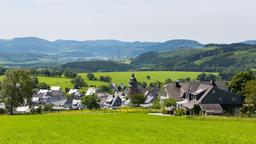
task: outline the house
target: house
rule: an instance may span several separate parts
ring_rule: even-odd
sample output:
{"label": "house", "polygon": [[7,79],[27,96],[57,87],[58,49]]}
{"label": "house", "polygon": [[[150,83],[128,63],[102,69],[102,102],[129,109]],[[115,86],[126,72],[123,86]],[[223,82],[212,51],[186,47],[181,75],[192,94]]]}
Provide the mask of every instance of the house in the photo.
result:
{"label": "house", "polygon": [[62,96],[63,95],[62,92],[61,87],[55,86],[53,88],[52,86],[50,90],[52,91],[50,91],[52,96],[58,97],[56,96]]}
{"label": "house", "polygon": [[31,112],[30,111],[30,110],[29,106],[21,106],[16,108],[15,108],[13,112],[15,114],[23,114]]}
{"label": "house", "polygon": [[122,99],[118,96],[114,95],[108,95],[108,96],[103,105],[103,108],[114,108],[112,109],[117,108],[121,107],[122,103]]}
{"label": "house", "polygon": [[0,103],[0,109],[5,109],[6,107],[4,103]]}
{"label": "house", "polygon": [[174,84],[169,84],[164,87],[167,93],[167,98],[173,98],[177,100],[177,107],[181,108],[185,108],[189,113],[192,113],[194,106],[197,105],[201,108],[201,111],[205,114],[221,114],[225,113],[233,115],[237,115],[239,114],[239,110],[242,104],[242,99],[240,95],[231,92],[227,90],[227,89],[224,82],[218,82],[212,81],[210,82],[195,82],[185,83],[179,84],[181,83],[177,82]]}
{"label": "house", "polygon": [[85,95],[86,96],[92,95],[97,93],[97,88],[92,87],[88,89]]}
{"label": "house", "polygon": [[79,110],[83,108],[81,100],[79,100],[73,99],[72,102],[72,109],[76,109]]}

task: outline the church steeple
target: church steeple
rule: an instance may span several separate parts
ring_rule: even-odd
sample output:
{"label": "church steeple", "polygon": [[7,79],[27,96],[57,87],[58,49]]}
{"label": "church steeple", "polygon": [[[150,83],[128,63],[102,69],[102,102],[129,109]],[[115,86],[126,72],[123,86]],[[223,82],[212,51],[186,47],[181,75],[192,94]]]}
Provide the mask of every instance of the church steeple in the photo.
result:
{"label": "church steeple", "polygon": [[128,83],[131,85],[129,85],[131,89],[132,88],[137,88],[137,79],[135,78],[135,74],[133,73],[131,75],[130,82]]}
{"label": "church steeple", "polygon": [[137,80],[134,73],[132,73],[131,76],[129,84],[130,92],[130,94],[139,94],[140,93],[140,89],[139,91]]}

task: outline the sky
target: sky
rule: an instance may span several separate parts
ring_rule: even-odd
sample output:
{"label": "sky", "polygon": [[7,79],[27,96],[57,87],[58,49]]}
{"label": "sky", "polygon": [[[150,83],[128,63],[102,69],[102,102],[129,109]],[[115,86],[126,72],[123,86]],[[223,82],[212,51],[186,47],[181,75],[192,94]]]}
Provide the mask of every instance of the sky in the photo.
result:
{"label": "sky", "polygon": [[23,37],[34,36],[50,40],[62,39],[77,40],[114,39],[125,41],[164,41],[172,39],[190,39],[199,41],[203,43],[229,43],[252,39],[256,39],[256,0],[0,0],[0,39],[10,39],[16,37]]}

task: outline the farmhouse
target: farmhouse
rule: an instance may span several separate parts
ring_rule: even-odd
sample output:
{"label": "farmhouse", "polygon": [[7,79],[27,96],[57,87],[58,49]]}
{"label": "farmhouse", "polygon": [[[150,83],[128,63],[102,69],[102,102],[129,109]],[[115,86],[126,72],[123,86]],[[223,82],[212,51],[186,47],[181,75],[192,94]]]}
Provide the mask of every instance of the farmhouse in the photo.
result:
{"label": "farmhouse", "polygon": [[121,107],[122,103],[122,100],[119,96],[115,95],[108,95],[108,96],[105,101],[103,105],[103,108],[114,108],[112,109],[117,108]]}
{"label": "farmhouse", "polygon": [[175,84],[171,83],[164,86],[164,88],[167,94],[167,98],[173,98],[177,100],[177,107],[180,108],[184,108],[190,113],[194,112],[193,111],[194,106],[197,105],[201,108],[201,111],[205,114],[221,114],[225,113],[233,115],[238,115],[239,113],[239,109],[242,105],[242,101],[241,96],[231,92],[226,89],[224,82],[217,82],[213,81],[209,82],[197,82],[183,83],[179,83],[178,80]]}

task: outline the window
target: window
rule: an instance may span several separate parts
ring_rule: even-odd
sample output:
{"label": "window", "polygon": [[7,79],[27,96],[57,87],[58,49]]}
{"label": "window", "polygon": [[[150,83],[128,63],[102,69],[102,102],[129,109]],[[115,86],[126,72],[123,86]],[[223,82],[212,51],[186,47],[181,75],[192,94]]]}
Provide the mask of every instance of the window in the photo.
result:
{"label": "window", "polygon": [[220,96],[219,99],[220,104],[222,104],[222,98]]}

